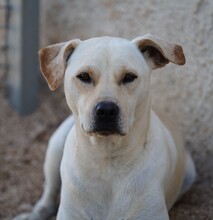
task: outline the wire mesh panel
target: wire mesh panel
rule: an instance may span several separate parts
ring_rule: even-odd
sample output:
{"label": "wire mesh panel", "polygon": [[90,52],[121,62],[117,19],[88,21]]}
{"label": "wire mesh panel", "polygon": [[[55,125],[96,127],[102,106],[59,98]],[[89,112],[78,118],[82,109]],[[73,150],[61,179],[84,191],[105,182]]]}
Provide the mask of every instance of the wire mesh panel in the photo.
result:
{"label": "wire mesh panel", "polygon": [[10,8],[9,1],[7,0],[1,0],[0,3],[0,72],[5,71],[7,65],[6,52],[8,44],[7,40],[8,26],[9,18]]}
{"label": "wire mesh panel", "polygon": [[9,97],[10,101],[12,105],[21,115],[25,115],[30,113],[36,108],[37,104],[38,78],[38,58],[37,53],[38,49],[39,29],[39,1],[21,0],[7,0],[7,7],[10,9],[9,12],[7,41],[8,43],[7,52],[7,62],[8,66],[7,79],[7,93]]}

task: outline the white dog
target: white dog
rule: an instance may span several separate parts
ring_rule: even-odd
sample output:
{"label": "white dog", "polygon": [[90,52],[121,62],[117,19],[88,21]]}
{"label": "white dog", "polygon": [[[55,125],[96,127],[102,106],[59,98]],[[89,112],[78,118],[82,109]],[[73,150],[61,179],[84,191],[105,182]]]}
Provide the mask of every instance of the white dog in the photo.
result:
{"label": "white dog", "polygon": [[45,178],[45,185],[43,194],[31,213],[22,215],[15,219],[37,219],[41,220],[48,219],[54,214],[56,206],[56,197],[60,187],[60,178],[62,183],[60,204],[57,216],[57,220],[169,220],[168,211],[179,197],[189,189],[195,178],[195,168],[191,158],[184,148],[180,136],[169,121],[159,117],[150,107],[150,76],[153,69],[162,67],[170,62],[180,65],[185,64],[185,58],[181,47],[167,42],[149,34],[130,41],[120,38],[107,37],[95,38],[83,41],[75,40],[49,46],[40,50],[39,54],[40,58],[41,70],[51,90],[55,90],[63,80],[66,99],[73,115],[64,121],[50,139],[44,166]]}

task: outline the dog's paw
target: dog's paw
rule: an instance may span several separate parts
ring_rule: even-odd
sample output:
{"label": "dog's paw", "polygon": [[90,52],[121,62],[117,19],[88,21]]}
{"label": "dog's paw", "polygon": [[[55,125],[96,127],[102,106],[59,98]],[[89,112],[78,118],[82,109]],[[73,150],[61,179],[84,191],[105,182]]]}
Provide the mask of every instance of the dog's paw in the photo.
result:
{"label": "dog's paw", "polygon": [[24,213],[17,216],[12,220],[47,220],[51,218],[52,216],[56,214],[56,208],[54,207],[43,207],[38,210],[33,210],[32,212],[28,213]]}
{"label": "dog's paw", "polygon": [[35,213],[24,213],[22,214],[21,214],[17,216],[14,218],[12,219],[15,220],[37,220],[42,219],[43,220],[43,219],[39,217],[40,216]]}

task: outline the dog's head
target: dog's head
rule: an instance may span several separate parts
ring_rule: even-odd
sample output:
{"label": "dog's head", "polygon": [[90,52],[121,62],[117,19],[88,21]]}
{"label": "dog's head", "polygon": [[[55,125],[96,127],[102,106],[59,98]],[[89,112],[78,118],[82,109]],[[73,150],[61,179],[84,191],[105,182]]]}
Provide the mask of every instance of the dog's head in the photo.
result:
{"label": "dog's head", "polygon": [[114,134],[123,135],[127,134],[137,119],[137,114],[143,114],[143,109],[149,105],[150,95],[150,74],[152,69],[163,67],[170,62],[180,65],[185,64],[185,58],[181,47],[177,45],[168,43],[149,34],[130,41],[124,39],[111,37],[93,38],[85,41],[73,40],[63,43],[52,45],[42,49],[39,52],[41,70],[51,90],[55,90],[64,79],[65,95],[69,106],[75,116],[78,120],[79,125],[85,133],[92,135],[110,135]]}

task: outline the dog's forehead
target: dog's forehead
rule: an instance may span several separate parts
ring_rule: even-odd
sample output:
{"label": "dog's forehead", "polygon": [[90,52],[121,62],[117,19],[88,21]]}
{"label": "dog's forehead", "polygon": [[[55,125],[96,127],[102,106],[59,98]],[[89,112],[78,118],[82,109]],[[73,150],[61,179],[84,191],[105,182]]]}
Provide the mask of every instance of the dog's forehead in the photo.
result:
{"label": "dog's forehead", "polygon": [[79,46],[77,48],[75,52],[75,58],[76,58],[82,62],[89,63],[97,62],[102,62],[107,60],[108,62],[118,60],[122,63],[122,62],[126,62],[126,60],[136,60],[141,59],[141,55],[135,44],[134,44],[130,41],[122,38],[110,37],[101,37],[99,38],[92,38],[81,42]]}
{"label": "dog's forehead", "polygon": [[104,37],[91,38],[89,39],[84,41],[80,44],[83,50],[83,47],[90,47],[96,49],[104,49],[109,48],[107,49],[114,48],[118,48],[132,46],[132,43],[128,40],[123,38],[113,37],[106,36]]}

